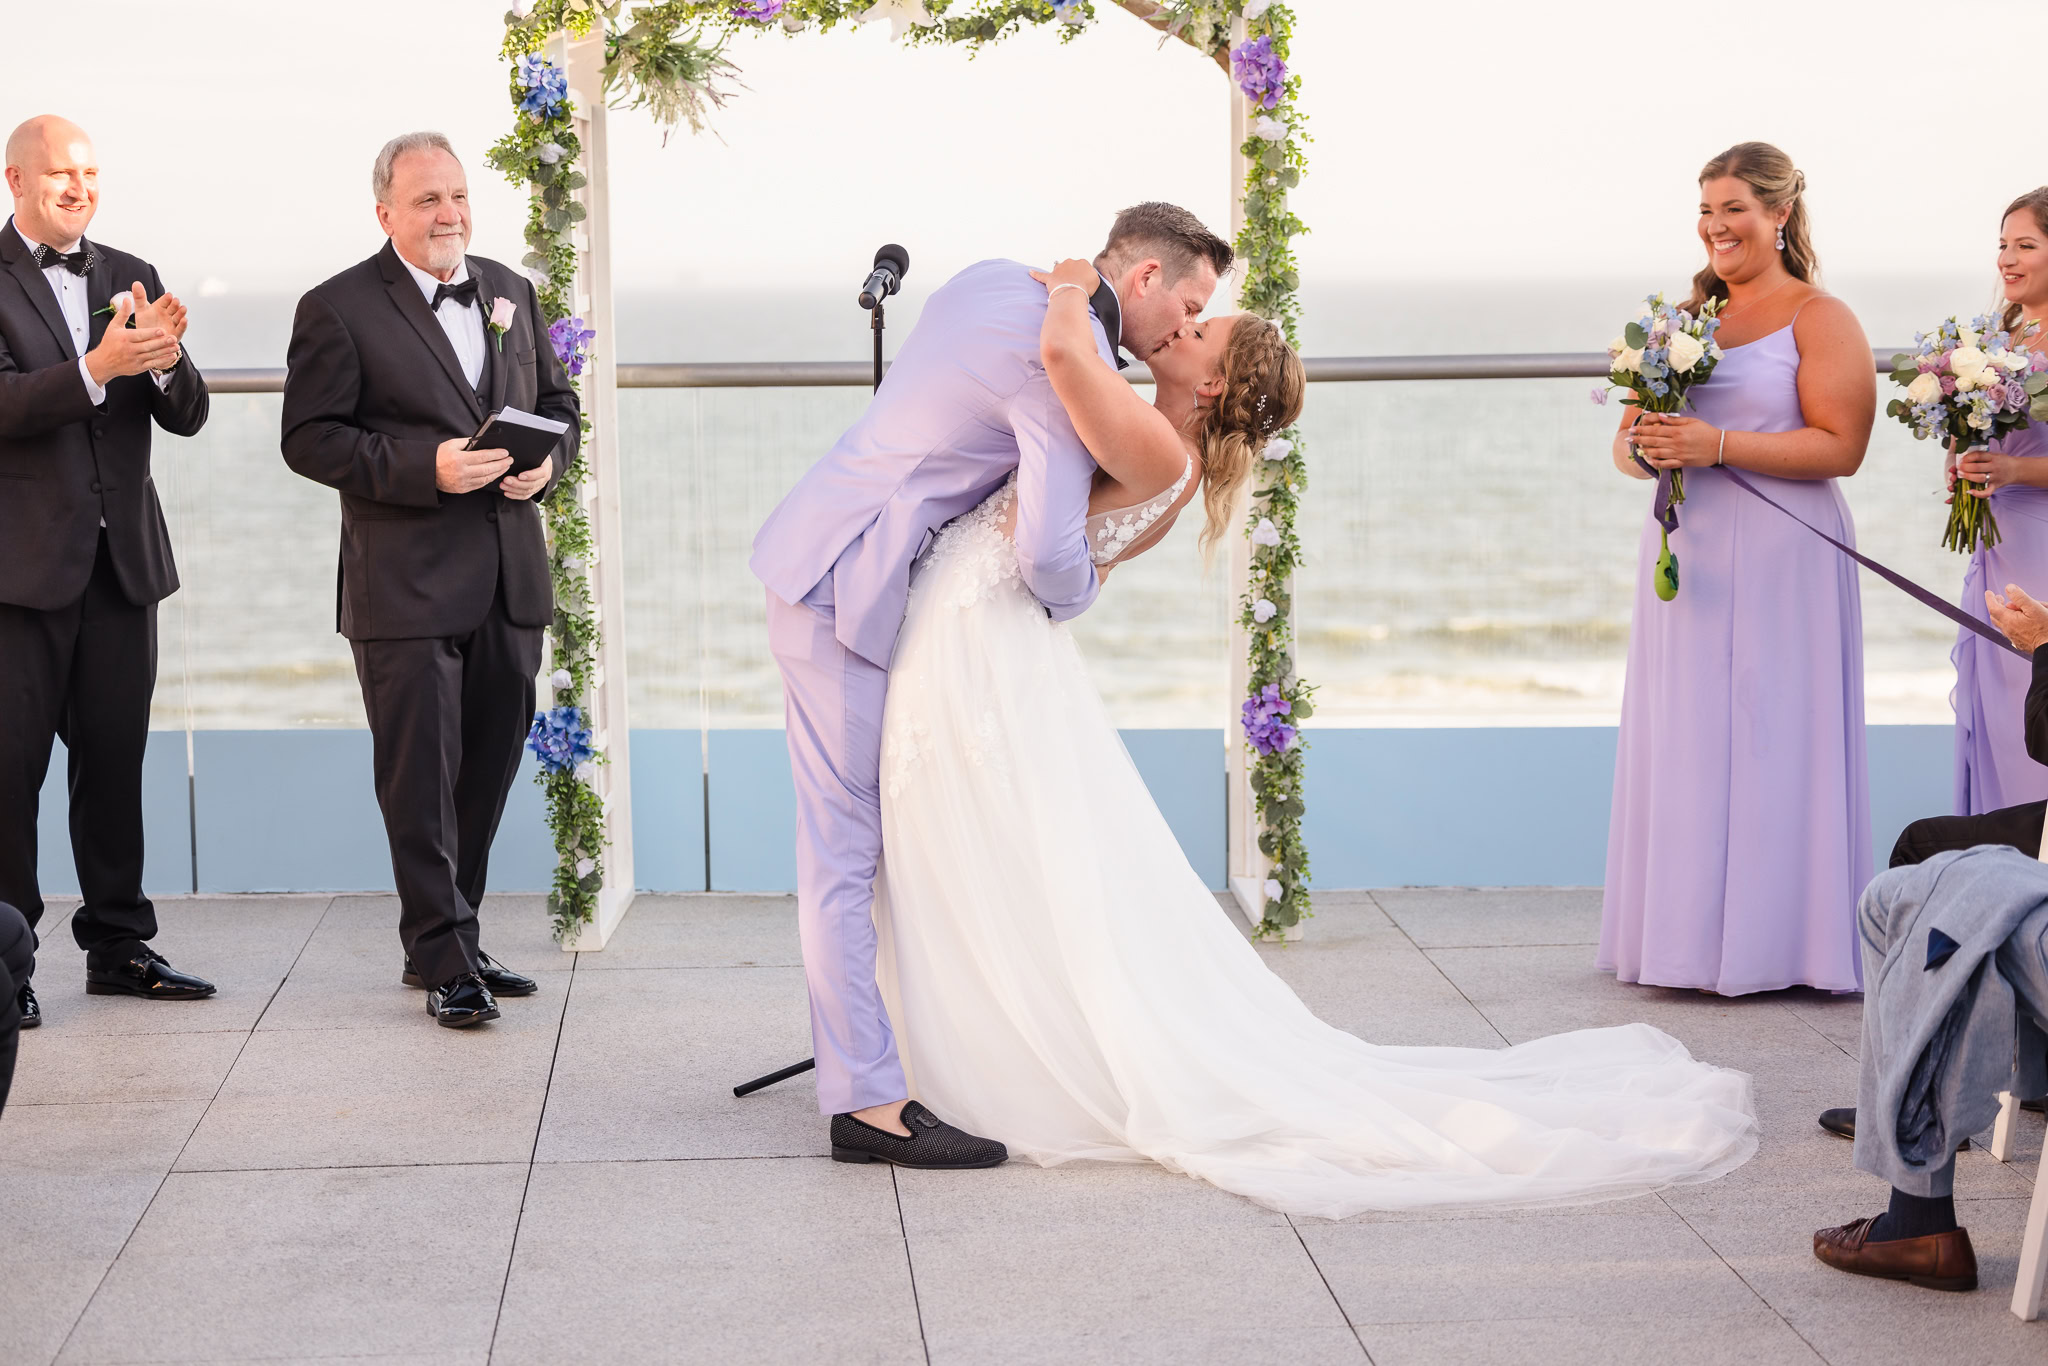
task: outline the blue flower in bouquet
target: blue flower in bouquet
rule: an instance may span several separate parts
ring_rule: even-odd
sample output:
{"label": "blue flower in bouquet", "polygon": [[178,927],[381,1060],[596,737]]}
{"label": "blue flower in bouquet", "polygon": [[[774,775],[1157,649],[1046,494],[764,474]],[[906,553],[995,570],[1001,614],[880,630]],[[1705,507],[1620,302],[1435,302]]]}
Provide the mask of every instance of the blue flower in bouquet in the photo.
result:
{"label": "blue flower in bouquet", "polygon": [[1281,693],[1277,684],[1269,684],[1242,704],[1242,719],[1247,741],[1262,757],[1277,754],[1291,747],[1298,733],[1296,727],[1279,719],[1292,713],[1292,705]]}
{"label": "blue flower in bouquet", "polygon": [[529,733],[528,745],[544,770],[553,773],[571,772],[594,757],[595,752],[591,745],[591,733],[585,723],[581,707],[566,705],[536,714]]}
{"label": "blue flower in bouquet", "polygon": [[785,7],[785,0],[744,0],[734,5],[730,15],[736,19],[749,20],[764,24],[777,18]]}
{"label": "blue flower in bouquet", "polygon": [[547,331],[553,350],[571,378],[580,376],[590,361],[590,345],[595,335],[594,331],[586,327],[580,317],[564,317],[556,320]]}
{"label": "blue flower in bouquet", "polygon": [[1273,51],[1271,37],[1266,35],[1242,44],[1232,52],[1232,72],[1243,93],[1260,109],[1271,109],[1278,103],[1285,89],[1286,65]]}
{"label": "blue flower in bouquet", "polygon": [[540,120],[560,117],[567,100],[566,74],[563,69],[535,55],[527,54],[518,58],[516,75],[519,85],[525,91],[518,108]]}

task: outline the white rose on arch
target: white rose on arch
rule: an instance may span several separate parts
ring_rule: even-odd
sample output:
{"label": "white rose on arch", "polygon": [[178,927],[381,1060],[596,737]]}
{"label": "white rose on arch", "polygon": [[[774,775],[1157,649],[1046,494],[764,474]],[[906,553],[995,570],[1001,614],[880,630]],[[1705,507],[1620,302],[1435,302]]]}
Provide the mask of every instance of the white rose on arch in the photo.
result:
{"label": "white rose on arch", "polygon": [[1281,142],[1287,138],[1289,130],[1287,124],[1279,119],[1270,115],[1261,115],[1249,124],[1249,132],[1254,136],[1266,141]]}
{"label": "white rose on arch", "polygon": [[940,21],[929,13],[923,0],[879,0],[856,17],[856,22],[863,25],[886,17],[892,24],[892,40],[900,41],[912,27],[934,27]]}
{"label": "white rose on arch", "polygon": [[1253,614],[1255,622],[1259,624],[1264,624],[1272,619],[1277,613],[1277,607],[1268,599],[1260,598],[1253,605]]}
{"label": "white rose on arch", "polygon": [[1260,520],[1250,535],[1251,542],[1256,545],[1268,547],[1278,547],[1281,543],[1281,536],[1277,527],[1269,516]]}
{"label": "white rose on arch", "polygon": [[1266,462],[1277,462],[1285,460],[1294,448],[1292,443],[1285,438],[1275,437],[1263,448],[1262,457]]}
{"label": "white rose on arch", "polygon": [[1284,888],[1277,879],[1267,878],[1263,887],[1265,897],[1268,902],[1278,902],[1284,897]]}

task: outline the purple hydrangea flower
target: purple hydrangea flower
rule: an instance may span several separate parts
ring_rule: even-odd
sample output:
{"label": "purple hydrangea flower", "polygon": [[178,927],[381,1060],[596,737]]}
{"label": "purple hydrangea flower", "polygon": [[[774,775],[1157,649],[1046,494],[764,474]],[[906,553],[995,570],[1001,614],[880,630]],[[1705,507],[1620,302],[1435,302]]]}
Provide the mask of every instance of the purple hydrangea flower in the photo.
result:
{"label": "purple hydrangea flower", "polygon": [[1270,109],[1276,106],[1285,90],[1286,64],[1273,53],[1271,36],[1267,35],[1245,42],[1232,52],[1232,72],[1244,94],[1260,109]]}
{"label": "purple hydrangea flower", "polygon": [[1296,727],[1278,719],[1291,713],[1291,702],[1281,695],[1278,685],[1270,683],[1242,704],[1242,721],[1247,741],[1261,756],[1269,756],[1290,748],[1298,733]]}
{"label": "purple hydrangea flower", "polygon": [[571,772],[594,757],[590,731],[585,723],[581,709],[572,704],[537,713],[529,731],[528,744],[543,769],[551,773]]}
{"label": "purple hydrangea flower", "polygon": [[519,57],[517,63],[517,81],[525,93],[519,101],[519,108],[540,121],[561,116],[567,101],[566,73],[563,69],[535,55],[526,54]]}
{"label": "purple hydrangea flower", "polygon": [[736,19],[749,20],[765,24],[777,18],[784,8],[786,0],[741,0],[731,9],[731,16]]}
{"label": "purple hydrangea flower", "polygon": [[548,336],[556,355],[572,378],[581,375],[590,360],[590,343],[594,340],[595,332],[585,327],[580,317],[565,317],[556,320],[548,329]]}

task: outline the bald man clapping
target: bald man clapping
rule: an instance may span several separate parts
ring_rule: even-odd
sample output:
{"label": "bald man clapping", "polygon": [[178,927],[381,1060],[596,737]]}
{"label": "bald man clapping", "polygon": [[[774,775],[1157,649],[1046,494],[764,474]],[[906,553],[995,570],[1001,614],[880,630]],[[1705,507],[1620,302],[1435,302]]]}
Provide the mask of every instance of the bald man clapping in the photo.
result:
{"label": "bald man clapping", "polygon": [[[154,908],[143,890],[142,768],[157,661],[156,604],[179,587],[167,530],[151,477],[151,425],[181,436],[195,435],[208,417],[207,387],[181,345],[188,315],[147,262],[86,237],[100,198],[99,167],[91,139],[75,123],[47,114],[21,124],[7,139],[5,177],[14,207],[0,238],[0,694],[10,705],[0,736],[0,901],[18,907],[32,928],[44,912],[36,867],[38,797],[57,737],[68,747],[71,842],[84,903],[71,918],[73,937],[87,955],[85,992],[168,1001],[211,996],[213,984],[176,971],[148,945],[158,931]],[[41,1022],[36,992],[23,980],[15,992],[25,1027]]]}

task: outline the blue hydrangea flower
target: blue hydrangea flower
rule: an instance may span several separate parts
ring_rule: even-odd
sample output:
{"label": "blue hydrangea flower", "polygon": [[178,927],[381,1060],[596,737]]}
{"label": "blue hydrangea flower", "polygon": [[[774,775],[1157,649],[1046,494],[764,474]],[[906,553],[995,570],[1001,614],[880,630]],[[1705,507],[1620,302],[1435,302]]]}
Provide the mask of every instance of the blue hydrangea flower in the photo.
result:
{"label": "blue hydrangea flower", "polygon": [[518,57],[516,77],[524,92],[518,107],[538,120],[549,120],[560,116],[564,111],[567,100],[566,74],[563,69],[531,53]]}
{"label": "blue hydrangea flower", "polygon": [[566,705],[536,714],[529,733],[528,745],[543,769],[551,773],[573,772],[578,766],[595,757],[591,742],[592,737],[579,707]]}

